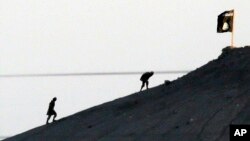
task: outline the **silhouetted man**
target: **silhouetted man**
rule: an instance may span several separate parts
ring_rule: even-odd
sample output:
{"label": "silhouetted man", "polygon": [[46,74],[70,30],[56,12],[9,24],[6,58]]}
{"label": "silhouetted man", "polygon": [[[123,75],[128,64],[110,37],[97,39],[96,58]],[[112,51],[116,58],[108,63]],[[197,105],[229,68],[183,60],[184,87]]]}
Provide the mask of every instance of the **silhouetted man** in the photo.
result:
{"label": "silhouetted man", "polygon": [[54,109],[55,105],[55,102],[57,99],[55,96],[51,101],[49,105],[49,107],[47,113],[48,116],[46,124],[50,123],[49,122],[50,117],[53,116],[55,116],[53,118],[53,122],[54,122],[57,115],[57,114]]}
{"label": "silhouetted man", "polygon": [[141,92],[146,83],[146,87],[148,90],[148,84],[149,84],[148,80],[154,73],[152,70],[151,72],[147,72],[143,74],[142,75],[140,79],[142,81],[142,85],[140,90]]}

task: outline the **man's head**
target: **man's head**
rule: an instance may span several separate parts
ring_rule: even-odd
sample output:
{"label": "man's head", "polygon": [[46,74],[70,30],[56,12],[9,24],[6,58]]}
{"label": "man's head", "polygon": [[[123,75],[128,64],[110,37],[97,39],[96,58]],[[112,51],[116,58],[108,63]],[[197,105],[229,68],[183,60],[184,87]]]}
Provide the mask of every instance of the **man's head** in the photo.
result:
{"label": "man's head", "polygon": [[155,72],[151,71],[147,73],[150,75],[150,78],[154,73]]}
{"label": "man's head", "polygon": [[58,99],[55,97],[54,96],[53,101],[56,101]]}

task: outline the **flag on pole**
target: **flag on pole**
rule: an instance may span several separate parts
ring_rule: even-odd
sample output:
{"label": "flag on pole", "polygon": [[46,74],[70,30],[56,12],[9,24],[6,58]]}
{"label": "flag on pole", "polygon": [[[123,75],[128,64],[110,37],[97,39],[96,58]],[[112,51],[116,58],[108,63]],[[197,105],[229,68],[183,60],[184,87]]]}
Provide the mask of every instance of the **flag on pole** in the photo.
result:
{"label": "flag on pole", "polygon": [[219,33],[229,32],[233,32],[233,24],[234,14],[234,10],[229,10],[231,11],[226,11],[222,13],[218,16],[217,31]]}

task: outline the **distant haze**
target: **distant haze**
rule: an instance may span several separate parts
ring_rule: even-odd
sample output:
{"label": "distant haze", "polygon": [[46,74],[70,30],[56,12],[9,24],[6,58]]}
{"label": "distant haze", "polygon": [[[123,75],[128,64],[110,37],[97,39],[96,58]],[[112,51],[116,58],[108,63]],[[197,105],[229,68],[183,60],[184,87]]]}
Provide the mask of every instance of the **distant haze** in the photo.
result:
{"label": "distant haze", "polygon": [[[221,49],[230,45],[231,33],[216,34],[217,16],[226,10],[235,9],[235,46],[244,46],[250,44],[249,34],[250,30],[249,0],[212,0],[208,1],[202,0],[174,0],[170,1],[162,0],[76,0],[42,0],[38,1],[30,0],[0,0],[0,75],[11,74],[69,73],[96,72],[156,71],[173,70],[192,70],[215,58],[221,53]],[[19,133],[46,122],[46,113],[50,100],[56,95],[58,99],[55,108],[60,118],[99,104],[139,91],[141,83],[139,79],[140,75],[118,76],[80,76],[58,77],[4,78],[0,78],[0,110],[1,116],[0,125],[0,136],[7,136]],[[150,87],[161,84],[166,80],[172,80],[184,74],[155,74],[150,80]]]}

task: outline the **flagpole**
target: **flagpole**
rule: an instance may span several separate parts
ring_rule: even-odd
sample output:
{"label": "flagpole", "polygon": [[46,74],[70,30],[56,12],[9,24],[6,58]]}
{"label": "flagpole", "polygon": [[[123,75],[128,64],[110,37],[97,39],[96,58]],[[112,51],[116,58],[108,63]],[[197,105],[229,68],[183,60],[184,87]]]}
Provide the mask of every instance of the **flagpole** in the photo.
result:
{"label": "flagpole", "polygon": [[233,17],[232,21],[233,19],[232,23],[233,21],[232,27],[231,40],[231,48],[234,48],[234,18],[235,14],[234,13],[234,8],[233,10]]}

